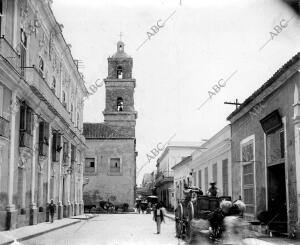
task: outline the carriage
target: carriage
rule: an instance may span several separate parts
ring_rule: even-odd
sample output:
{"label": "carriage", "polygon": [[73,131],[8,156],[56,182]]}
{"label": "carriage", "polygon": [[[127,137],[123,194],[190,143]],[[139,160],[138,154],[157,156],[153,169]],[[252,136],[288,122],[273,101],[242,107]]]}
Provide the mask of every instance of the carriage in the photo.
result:
{"label": "carriage", "polygon": [[199,195],[199,189],[189,189],[188,194],[184,200],[180,200],[177,207],[175,211],[175,215],[176,235],[179,238],[184,238],[189,239],[191,234],[191,222],[193,219],[198,220],[202,219],[203,220],[208,220],[211,214],[217,209],[218,209],[222,200],[226,200],[231,201],[231,196],[214,197]]}

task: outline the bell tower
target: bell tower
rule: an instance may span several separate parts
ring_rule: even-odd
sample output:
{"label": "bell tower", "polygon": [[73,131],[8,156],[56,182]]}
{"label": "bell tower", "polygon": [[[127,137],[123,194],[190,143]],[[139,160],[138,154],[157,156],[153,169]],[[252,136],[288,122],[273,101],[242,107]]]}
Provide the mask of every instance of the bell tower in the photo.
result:
{"label": "bell tower", "polygon": [[118,132],[127,137],[135,137],[135,128],[137,116],[137,113],[134,108],[134,92],[136,81],[132,76],[133,61],[131,57],[125,53],[124,48],[124,44],[121,40],[117,44],[117,51],[115,54],[108,58],[108,77],[104,79],[106,92],[106,104],[104,112],[103,110],[104,119],[104,123],[116,129]]}

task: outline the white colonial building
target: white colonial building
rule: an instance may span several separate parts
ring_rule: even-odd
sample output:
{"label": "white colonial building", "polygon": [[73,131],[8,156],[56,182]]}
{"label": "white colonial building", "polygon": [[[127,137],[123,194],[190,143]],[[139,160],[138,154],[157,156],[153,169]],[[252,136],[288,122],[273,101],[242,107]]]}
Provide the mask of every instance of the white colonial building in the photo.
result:
{"label": "white colonial building", "polygon": [[208,140],[186,157],[177,162],[178,163],[171,168],[174,172],[175,204],[177,204],[180,200],[184,199],[183,191],[185,185],[199,187],[205,195],[209,187],[209,183],[215,181],[219,190],[219,196],[226,195],[232,196],[231,167],[231,129],[229,124]]}
{"label": "white colonial building", "polygon": [[82,135],[83,98],[87,93],[82,76],[79,72],[70,50],[70,46],[66,42],[62,33],[62,25],[58,24],[51,9],[52,0],[0,0],[0,31],[1,35],[0,42],[0,193],[0,230],[12,229],[27,225],[31,225],[49,220],[48,204],[52,198],[57,206],[56,218],[60,219],[82,213],[83,207],[82,194],[85,141]]}

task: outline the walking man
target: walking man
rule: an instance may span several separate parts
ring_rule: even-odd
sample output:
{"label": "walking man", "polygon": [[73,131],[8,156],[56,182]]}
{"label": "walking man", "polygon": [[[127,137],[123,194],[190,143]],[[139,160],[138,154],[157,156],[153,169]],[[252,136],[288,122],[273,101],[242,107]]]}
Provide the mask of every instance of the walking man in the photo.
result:
{"label": "walking man", "polygon": [[51,199],[51,201],[49,205],[49,211],[51,219],[51,223],[53,223],[54,215],[54,214],[56,211],[56,206],[53,201],[53,199]]}
{"label": "walking man", "polygon": [[164,216],[163,207],[161,203],[158,203],[156,206],[156,207],[154,211],[154,216],[153,218],[157,225],[157,234],[160,234],[161,230],[161,223],[164,222],[165,224]]}

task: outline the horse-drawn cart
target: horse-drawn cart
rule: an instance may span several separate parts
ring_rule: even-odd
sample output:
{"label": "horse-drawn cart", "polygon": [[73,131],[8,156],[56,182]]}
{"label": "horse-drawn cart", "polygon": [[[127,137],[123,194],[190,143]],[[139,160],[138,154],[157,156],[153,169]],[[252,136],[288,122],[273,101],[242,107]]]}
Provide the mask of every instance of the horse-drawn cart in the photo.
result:
{"label": "horse-drawn cart", "polygon": [[[231,197],[227,196],[219,197],[211,197],[207,196],[199,195],[199,190],[194,189],[190,189],[188,194],[184,200],[180,200],[176,209],[175,212],[176,236],[180,238],[185,238],[189,239],[191,234],[191,224],[192,220],[207,220],[211,217],[212,213],[220,207],[220,202],[223,200],[231,201]],[[191,197],[194,196],[194,198]]]}

